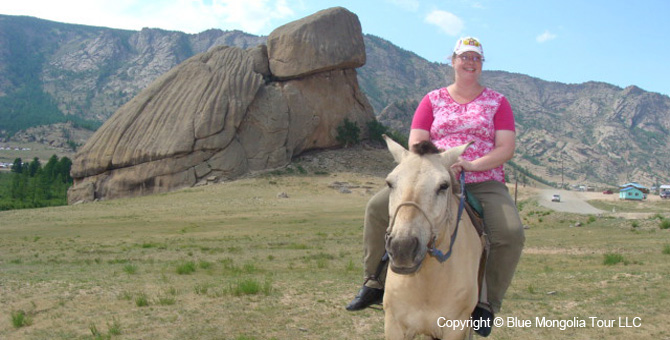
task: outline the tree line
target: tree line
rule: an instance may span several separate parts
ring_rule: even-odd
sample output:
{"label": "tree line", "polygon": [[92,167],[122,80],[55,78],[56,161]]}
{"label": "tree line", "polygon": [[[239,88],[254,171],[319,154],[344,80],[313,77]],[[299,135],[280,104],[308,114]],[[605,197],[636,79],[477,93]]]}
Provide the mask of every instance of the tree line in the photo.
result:
{"label": "tree line", "polygon": [[0,178],[0,210],[4,210],[42,207],[67,204],[67,190],[74,183],[70,173],[72,162],[68,157],[59,158],[54,154],[43,166],[38,157],[29,162],[25,162],[20,158],[15,159],[9,174],[3,174]]}

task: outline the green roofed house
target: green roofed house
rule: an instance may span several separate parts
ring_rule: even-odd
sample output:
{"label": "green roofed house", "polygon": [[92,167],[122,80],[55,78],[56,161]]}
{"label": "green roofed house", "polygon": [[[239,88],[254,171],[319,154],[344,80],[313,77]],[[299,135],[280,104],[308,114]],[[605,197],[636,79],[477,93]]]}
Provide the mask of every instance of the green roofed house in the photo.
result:
{"label": "green roofed house", "polygon": [[628,188],[621,189],[620,192],[619,197],[620,199],[633,200],[641,200],[645,198],[645,196],[643,192],[638,189],[634,187],[626,187]]}
{"label": "green roofed house", "polygon": [[620,186],[621,190],[620,189],[619,199],[634,200],[641,200],[646,199],[646,194],[649,194],[649,189],[635,182],[631,182]]}

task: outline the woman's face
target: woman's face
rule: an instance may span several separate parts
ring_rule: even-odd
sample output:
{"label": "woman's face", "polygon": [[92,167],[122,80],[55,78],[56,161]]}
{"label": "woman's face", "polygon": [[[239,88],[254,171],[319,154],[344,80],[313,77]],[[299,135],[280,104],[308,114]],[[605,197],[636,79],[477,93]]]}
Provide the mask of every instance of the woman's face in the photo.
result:
{"label": "woman's face", "polygon": [[456,75],[456,79],[462,78],[463,80],[467,79],[474,80],[478,80],[479,76],[481,75],[483,62],[481,57],[478,53],[469,51],[454,57],[452,61],[453,68]]}

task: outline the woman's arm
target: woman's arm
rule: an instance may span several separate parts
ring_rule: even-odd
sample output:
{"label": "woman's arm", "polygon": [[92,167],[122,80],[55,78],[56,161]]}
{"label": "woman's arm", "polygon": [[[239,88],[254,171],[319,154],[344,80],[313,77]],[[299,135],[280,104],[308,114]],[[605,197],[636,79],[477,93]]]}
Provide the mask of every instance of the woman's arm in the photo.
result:
{"label": "woman's arm", "polygon": [[419,143],[423,141],[429,141],[430,139],[430,132],[426,130],[422,129],[416,129],[416,128],[410,130],[409,138],[408,142],[410,150],[412,146]]}

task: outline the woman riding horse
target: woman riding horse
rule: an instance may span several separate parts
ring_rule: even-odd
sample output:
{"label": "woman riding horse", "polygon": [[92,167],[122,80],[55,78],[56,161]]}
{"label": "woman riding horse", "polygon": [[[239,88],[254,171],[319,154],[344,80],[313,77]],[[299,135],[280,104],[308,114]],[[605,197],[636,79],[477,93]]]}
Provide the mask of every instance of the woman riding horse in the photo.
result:
{"label": "woman riding horse", "polygon": [[[473,313],[473,318],[493,319],[493,314],[500,311],[503,298],[511,282],[522,251],[525,239],[521,219],[505,184],[503,164],[514,156],[515,144],[515,128],[513,112],[509,103],[504,96],[479,84],[484,58],[482,45],[476,38],[466,37],[458,40],[451,58],[455,79],[452,85],[429,92],[420,103],[415,113],[409,138],[409,144],[413,145],[423,141],[432,141],[437,147],[445,150],[471,141],[475,142],[451,167],[458,172],[465,171],[466,190],[480,201],[484,211],[484,222],[490,245],[490,253],[485,274],[488,301],[480,301]],[[384,294],[385,269],[379,270],[385,250],[384,236],[389,223],[388,196],[390,191],[386,188],[374,196],[367,204],[364,227],[364,261],[365,283],[347,309],[351,311],[364,309],[372,304],[380,303]],[[485,336],[490,333],[490,328],[478,328],[477,333]]]}

